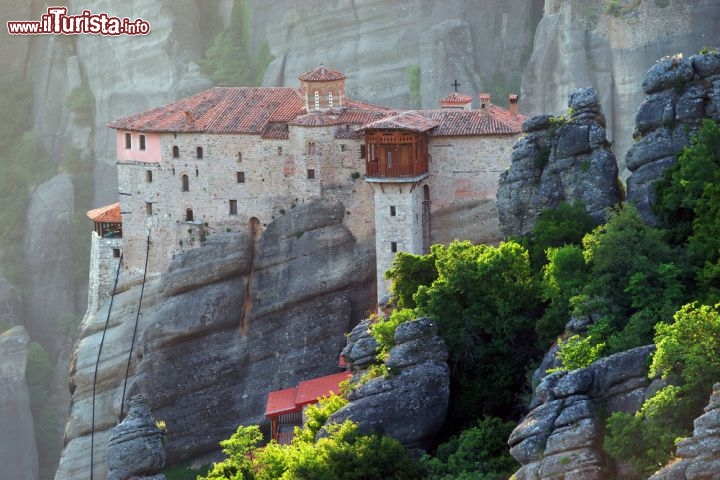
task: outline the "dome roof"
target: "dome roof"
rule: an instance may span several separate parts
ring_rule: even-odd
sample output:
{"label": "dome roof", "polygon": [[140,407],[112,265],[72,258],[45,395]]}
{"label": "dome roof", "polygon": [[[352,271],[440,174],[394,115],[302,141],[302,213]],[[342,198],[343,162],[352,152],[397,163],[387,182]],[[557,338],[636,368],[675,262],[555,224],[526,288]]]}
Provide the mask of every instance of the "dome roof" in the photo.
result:
{"label": "dome roof", "polygon": [[339,71],[327,68],[323,65],[321,65],[305,73],[301,74],[298,78],[302,81],[328,81],[341,80],[347,78],[345,74]]}

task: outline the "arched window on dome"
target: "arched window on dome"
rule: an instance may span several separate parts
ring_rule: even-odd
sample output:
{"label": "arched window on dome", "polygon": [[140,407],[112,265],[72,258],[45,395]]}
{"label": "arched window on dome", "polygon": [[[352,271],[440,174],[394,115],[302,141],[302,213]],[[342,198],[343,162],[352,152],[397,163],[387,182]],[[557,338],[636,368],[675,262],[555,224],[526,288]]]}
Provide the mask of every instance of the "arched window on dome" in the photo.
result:
{"label": "arched window on dome", "polygon": [[329,92],[328,97],[328,103],[330,108],[334,107],[333,106],[333,97],[332,92]]}
{"label": "arched window on dome", "polygon": [[320,96],[318,91],[315,91],[314,94],[315,109],[318,110],[320,107]]}

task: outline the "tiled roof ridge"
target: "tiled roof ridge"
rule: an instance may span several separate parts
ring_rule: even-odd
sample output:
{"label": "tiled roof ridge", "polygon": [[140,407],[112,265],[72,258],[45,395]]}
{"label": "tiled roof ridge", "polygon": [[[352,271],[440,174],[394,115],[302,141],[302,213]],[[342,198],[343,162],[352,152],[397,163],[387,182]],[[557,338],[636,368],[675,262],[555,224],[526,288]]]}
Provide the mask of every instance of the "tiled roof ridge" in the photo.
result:
{"label": "tiled roof ridge", "polygon": [[298,76],[298,79],[302,81],[326,81],[341,80],[347,78],[345,74],[337,70],[332,69],[328,68],[321,64],[313,69]]}

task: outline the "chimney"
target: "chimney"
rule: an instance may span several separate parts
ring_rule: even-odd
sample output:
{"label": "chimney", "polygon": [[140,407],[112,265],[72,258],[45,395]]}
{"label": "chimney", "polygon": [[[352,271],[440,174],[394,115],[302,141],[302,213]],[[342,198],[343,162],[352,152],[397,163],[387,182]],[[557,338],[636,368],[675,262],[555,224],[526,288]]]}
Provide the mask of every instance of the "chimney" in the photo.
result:
{"label": "chimney", "polygon": [[513,116],[517,116],[518,114],[518,98],[519,98],[517,94],[510,94],[508,95],[509,105],[509,113]]}
{"label": "chimney", "polygon": [[483,110],[484,109],[490,104],[491,96],[489,93],[480,93],[479,95],[480,105],[480,109]]}
{"label": "chimney", "polygon": [[183,113],[185,113],[185,120],[188,125],[192,125],[194,121],[194,119],[192,111],[188,110],[187,110]]}

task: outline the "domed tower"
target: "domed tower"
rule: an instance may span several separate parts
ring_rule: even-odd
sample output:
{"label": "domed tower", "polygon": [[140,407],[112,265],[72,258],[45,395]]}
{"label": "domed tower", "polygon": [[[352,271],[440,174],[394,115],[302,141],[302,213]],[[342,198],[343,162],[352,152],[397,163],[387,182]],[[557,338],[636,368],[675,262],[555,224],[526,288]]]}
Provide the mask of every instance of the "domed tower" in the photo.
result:
{"label": "domed tower", "polygon": [[300,81],[300,91],[304,102],[304,106],[308,112],[320,111],[324,111],[335,108],[342,108],[344,99],[346,75],[341,72],[327,68],[323,65],[321,65],[303,74],[298,77]]}

